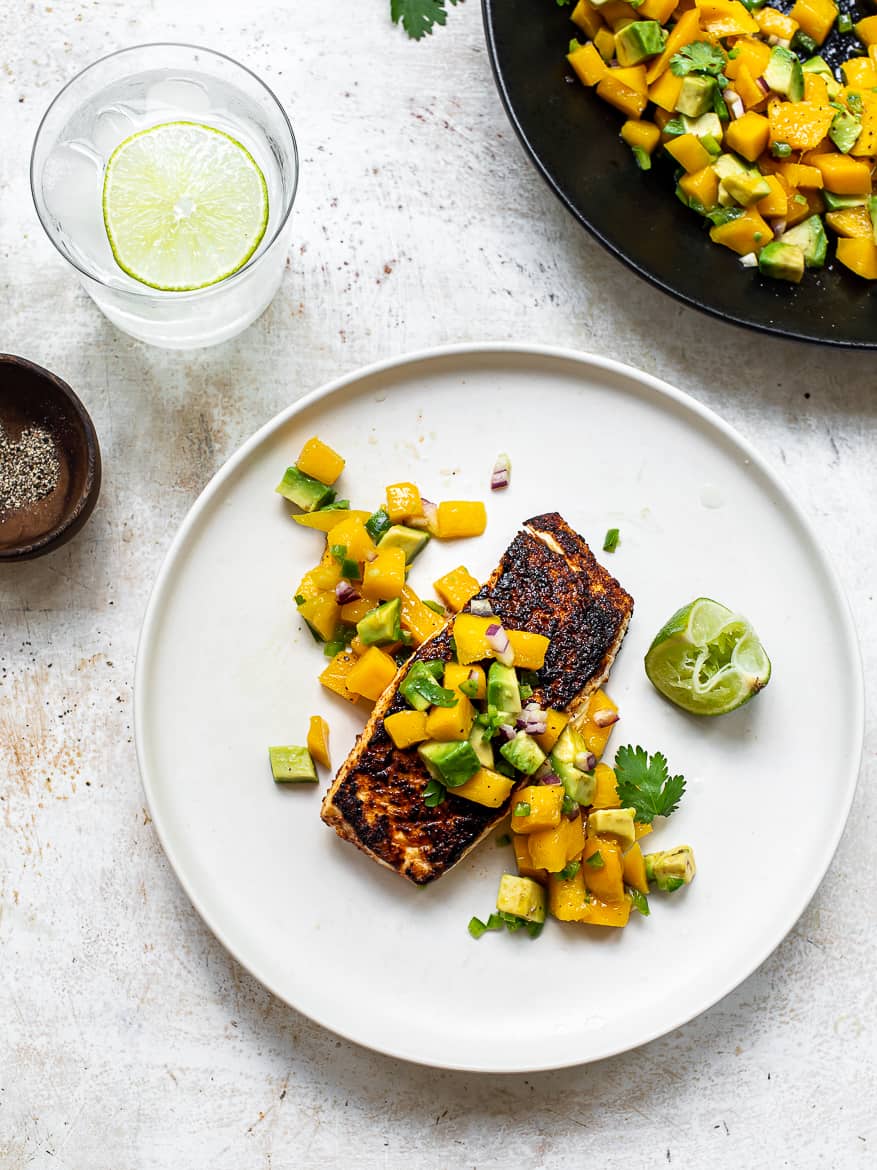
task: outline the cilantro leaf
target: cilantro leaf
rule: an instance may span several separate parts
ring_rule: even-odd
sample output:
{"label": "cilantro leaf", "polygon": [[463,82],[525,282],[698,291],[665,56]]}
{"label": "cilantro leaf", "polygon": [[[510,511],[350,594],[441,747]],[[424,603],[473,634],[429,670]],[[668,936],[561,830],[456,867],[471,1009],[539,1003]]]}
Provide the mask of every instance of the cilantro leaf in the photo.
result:
{"label": "cilantro leaf", "polygon": [[670,65],[671,72],[676,76],[685,76],[691,73],[709,75],[725,81],[723,70],[727,59],[721,48],[704,41],[696,41],[683,47],[671,58]]}
{"label": "cilantro leaf", "polygon": [[[410,38],[420,40],[426,35],[431,35],[435,25],[445,26],[447,14],[445,6],[446,0],[390,0],[391,20],[397,24],[401,22],[404,29]],[[452,5],[456,5],[459,0],[448,0]]]}
{"label": "cilantro leaf", "polygon": [[424,803],[428,808],[434,808],[442,804],[446,797],[446,790],[444,786],[432,778],[426,786],[423,793]]}
{"label": "cilantro leaf", "polygon": [[622,806],[635,808],[637,822],[651,823],[657,815],[669,816],[676,809],[685,790],[685,781],[683,775],[669,776],[666,757],[658,752],[650,757],[644,748],[628,746],[618,748],[615,759],[616,787]]}

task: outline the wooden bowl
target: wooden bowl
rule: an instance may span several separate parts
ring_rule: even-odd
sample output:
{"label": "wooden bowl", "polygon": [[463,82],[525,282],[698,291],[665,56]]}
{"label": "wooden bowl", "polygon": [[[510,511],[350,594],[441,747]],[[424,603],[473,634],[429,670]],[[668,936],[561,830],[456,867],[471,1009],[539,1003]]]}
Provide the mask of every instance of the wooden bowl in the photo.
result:
{"label": "wooden bowl", "polygon": [[40,427],[52,436],[60,469],[57,484],[51,492],[38,501],[18,508],[0,512],[0,562],[30,559],[52,551],[70,540],[86,523],[98,498],[101,480],[101,460],[98,439],[92,421],[77,395],[64,381],[43,368],[20,357],[0,353],[0,423],[9,439],[15,442],[27,427]]}

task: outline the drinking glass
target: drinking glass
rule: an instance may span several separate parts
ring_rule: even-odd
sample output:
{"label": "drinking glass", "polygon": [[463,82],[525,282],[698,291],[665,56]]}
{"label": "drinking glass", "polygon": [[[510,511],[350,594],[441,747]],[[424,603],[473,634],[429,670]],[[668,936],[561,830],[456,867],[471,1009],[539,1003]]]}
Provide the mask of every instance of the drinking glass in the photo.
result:
{"label": "drinking glass", "polygon": [[[181,44],[149,44],[120,50],[87,67],[64,87],[46,111],[36,136],[31,163],[31,186],[37,214],[52,243],[78,273],[84,288],[113,324],[142,341],[168,348],[189,349],[211,345],[232,338],[254,321],[269,305],[282,279],[291,231],[291,213],[298,180],[298,153],[291,124],[277,98],[252,72],[229,57],[206,48]],[[249,151],[263,173],[268,193],[268,223],[256,251],[240,269],[211,286],[187,292],[159,291],[127,275],[114,259],[103,218],[102,195],[105,167],[115,148],[131,135],[154,126],[179,121],[196,122],[227,133]]]}

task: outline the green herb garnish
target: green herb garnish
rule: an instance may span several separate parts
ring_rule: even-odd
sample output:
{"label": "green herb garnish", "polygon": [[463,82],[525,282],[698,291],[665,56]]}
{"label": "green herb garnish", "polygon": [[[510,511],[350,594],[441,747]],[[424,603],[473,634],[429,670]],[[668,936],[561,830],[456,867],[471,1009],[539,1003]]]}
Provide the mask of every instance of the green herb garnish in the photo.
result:
{"label": "green herb garnish", "polygon": [[424,804],[431,809],[442,804],[446,797],[446,790],[444,786],[434,779],[430,779],[423,792]]}
{"label": "green herb garnish", "polygon": [[576,876],[580,868],[580,862],[576,860],[571,862],[567,865],[556,875],[559,880],[570,880]]}
{"label": "green herb garnish", "polygon": [[305,596],[301,593],[296,594],[294,599],[297,606],[305,604],[306,600]]}
{"label": "green herb garnish", "polygon": [[777,158],[786,158],[790,156],[792,152],[792,149],[790,145],[784,142],[777,141],[771,145],[771,154]]}
{"label": "green herb garnish", "polygon": [[606,533],[603,544],[603,550],[607,552],[614,552],[618,546],[620,533],[618,528],[610,528]]}
{"label": "green herb garnish", "polygon": [[478,939],[487,931],[487,925],[478,918],[473,916],[470,920],[468,926],[468,932],[473,938]]}
{"label": "green herb garnish", "polygon": [[674,76],[685,76],[692,73],[711,76],[723,81],[727,82],[723,72],[726,62],[726,56],[721,48],[704,41],[696,41],[681,48],[670,60],[670,69]]}
{"label": "green herb garnish", "polygon": [[515,806],[513,812],[513,816],[518,817],[529,816],[531,812],[531,807],[529,803],[524,801],[520,801]]}
{"label": "green herb garnish", "polygon": [[666,757],[658,752],[651,756],[640,746],[634,747],[627,745],[618,749],[615,759],[616,788],[622,807],[634,807],[637,822],[650,824],[657,815],[669,816],[675,811],[685,790],[685,781],[682,775],[670,776]]}
{"label": "green herb garnish", "polygon": [[844,33],[850,32],[853,27],[853,22],[851,16],[847,13],[840,13],[837,18],[836,24],[839,32]]}
{"label": "green herb garnish", "polygon": [[392,525],[388,514],[384,508],[380,507],[369,518],[364,525],[369,535],[376,544],[380,539]]}
{"label": "green herb garnish", "polygon": [[[390,0],[390,12],[393,23],[400,23],[409,37],[418,41],[426,35],[431,35],[435,26],[445,26],[447,17],[445,0]],[[456,5],[459,0],[448,0],[452,5]]]}
{"label": "green herb garnish", "polygon": [[586,863],[593,868],[598,869],[604,868],[605,864],[604,860],[600,851],[598,849],[586,859]]}
{"label": "green herb garnish", "polygon": [[579,808],[578,804],[569,794],[565,793],[563,799],[561,809],[561,813],[565,815],[571,814]]}
{"label": "green herb garnish", "polygon": [[445,616],[446,612],[444,607],[439,603],[430,599],[425,599],[424,604],[430,609],[442,616]]}
{"label": "green herb garnish", "polygon": [[663,128],[663,133],[673,136],[683,135],[687,132],[683,121],[681,117],[675,117],[668,121]]}

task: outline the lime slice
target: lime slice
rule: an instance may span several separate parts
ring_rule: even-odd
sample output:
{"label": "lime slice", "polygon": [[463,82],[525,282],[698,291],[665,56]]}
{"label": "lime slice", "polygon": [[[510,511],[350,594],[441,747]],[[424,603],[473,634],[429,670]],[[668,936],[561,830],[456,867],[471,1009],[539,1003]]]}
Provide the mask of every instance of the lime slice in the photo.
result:
{"label": "lime slice", "polygon": [[189,291],[213,285],[238,271],[254,253],[265,232],[268,219],[268,195],[264,176],[250,153],[230,135],[208,126],[191,122],[172,122],[151,127],[124,140],[111,155],[106,168],[103,189],[103,218],[115,261],[130,277],[161,291]]}
{"label": "lime slice", "polygon": [[740,707],[767,685],[771,674],[771,663],[751,625],[745,618],[717,602],[707,598],[698,598],[675,613],[657,634],[645,658],[645,668],[648,678],[663,695],[688,712],[704,715],[722,715]]}

